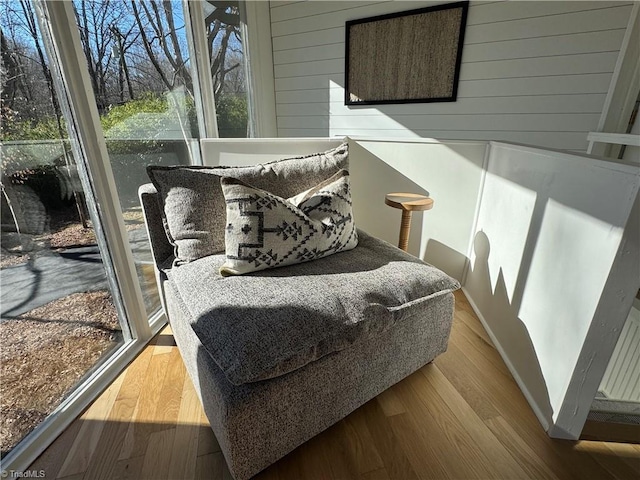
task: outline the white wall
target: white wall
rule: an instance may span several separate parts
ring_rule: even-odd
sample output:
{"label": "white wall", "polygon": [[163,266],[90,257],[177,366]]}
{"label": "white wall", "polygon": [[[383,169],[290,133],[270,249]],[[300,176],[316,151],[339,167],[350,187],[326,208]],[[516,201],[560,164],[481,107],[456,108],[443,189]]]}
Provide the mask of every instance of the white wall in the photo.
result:
{"label": "white wall", "polygon": [[434,199],[434,207],[429,211],[413,213],[408,251],[462,281],[467,264],[483,178],[483,165],[488,142],[454,141],[441,142],[433,140],[415,141],[407,140],[350,138],[350,168],[353,198],[354,217],[358,227],[397,246],[402,212],[384,204],[386,193],[403,192],[427,194]]}
{"label": "white wall", "polygon": [[572,150],[587,150],[586,134],[597,127],[632,7],[630,2],[472,2],[468,17],[457,102],[365,107],[348,107],[344,105],[344,41],[345,21],[442,3],[421,1],[385,2],[362,1],[304,2],[270,2],[276,98],[278,136],[310,136],[359,135],[390,137],[431,137],[435,138],[501,140]]}
{"label": "white wall", "polygon": [[269,138],[246,138],[239,139],[204,138],[200,140],[202,152],[203,164],[207,166],[243,166],[252,165],[321,152],[334,148],[342,144],[346,140],[339,138],[298,138],[293,142],[287,139]]}
{"label": "white wall", "polygon": [[487,163],[487,170],[465,290],[508,366],[540,419],[555,437],[577,439],[640,282],[638,255],[637,223],[627,225],[640,180],[640,168],[586,157],[531,148],[492,143]]}

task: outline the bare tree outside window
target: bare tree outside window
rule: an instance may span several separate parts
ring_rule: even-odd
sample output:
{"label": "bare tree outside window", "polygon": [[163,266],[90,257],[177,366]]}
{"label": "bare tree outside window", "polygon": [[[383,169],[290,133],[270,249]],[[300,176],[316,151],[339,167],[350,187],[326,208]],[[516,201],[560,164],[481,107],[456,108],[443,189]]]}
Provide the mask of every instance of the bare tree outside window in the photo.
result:
{"label": "bare tree outside window", "polygon": [[242,137],[247,136],[247,93],[243,63],[244,50],[240,30],[240,16],[239,5],[237,1],[208,0],[204,3],[205,17],[209,54],[218,121],[219,137]]}
{"label": "bare tree outside window", "polygon": [[[114,108],[142,99],[156,98],[166,103],[165,93],[182,86],[193,104],[193,81],[190,68],[188,50],[184,35],[184,15],[180,1],[142,0],[75,0],[74,8],[82,45],[98,108],[105,127],[111,126],[109,115],[123,117],[123,111],[112,112]],[[60,112],[48,69],[37,34],[33,8],[29,0],[3,0],[0,4],[3,19],[0,23],[2,50],[2,122],[0,138],[10,141],[16,130],[27,131],[30,138],[59,138]],[[246,136],[246,91],[243,64],[243,44],[240,32],[240,18],[238,1],[209,1],[204,3],[206,14],[205,18],[214,91],[219,113],[219,127],[234,136]],[[136,109],[129,106],[129,115],[135,115]]]}

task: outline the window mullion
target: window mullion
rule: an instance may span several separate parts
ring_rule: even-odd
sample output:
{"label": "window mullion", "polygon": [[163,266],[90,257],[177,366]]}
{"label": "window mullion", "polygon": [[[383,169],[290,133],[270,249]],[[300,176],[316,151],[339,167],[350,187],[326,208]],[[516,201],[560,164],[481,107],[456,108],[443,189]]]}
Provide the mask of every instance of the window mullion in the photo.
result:
{"label": "window mullion", "polygon": [[270,12],[269,2],[240,1],[242,29],[244,44],[244,51],[251,136],[258,137],[277,137],[275,101],[275,83],[271,35]]}
{"label": "window mullion", "polygon": [[211,77],[211,68],[209,56],[209,47],[207,41],[207,32],[205,28],[205,21],[201,1],[183,0],[184,9],[190,19],[185,22],[187,29],[187,34],[190,56],[193,60],[192,67],[194,81],[195,97],[201,134],[209,138],[219,138],[213,85]]}

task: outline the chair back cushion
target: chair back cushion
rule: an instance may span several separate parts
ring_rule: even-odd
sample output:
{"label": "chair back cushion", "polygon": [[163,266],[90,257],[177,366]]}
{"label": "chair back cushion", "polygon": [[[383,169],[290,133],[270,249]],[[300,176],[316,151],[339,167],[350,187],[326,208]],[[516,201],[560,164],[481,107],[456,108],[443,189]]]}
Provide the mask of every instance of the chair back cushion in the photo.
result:
{"label": "chair back cushion", "polygon": [[159,194],[164,225],[168,238],[175,250],[175,265],[187,263],[208,255],[223,252],[225,248],[226,205],[220,183],[220,177],[233,177],[284,198],[288,198],[314,186],[342,169],[348,169],[348,144],[343,144],[325,152],[294,158],[285,159],[258,165],[245,167],[161,166],[148,166],[147,172]]}

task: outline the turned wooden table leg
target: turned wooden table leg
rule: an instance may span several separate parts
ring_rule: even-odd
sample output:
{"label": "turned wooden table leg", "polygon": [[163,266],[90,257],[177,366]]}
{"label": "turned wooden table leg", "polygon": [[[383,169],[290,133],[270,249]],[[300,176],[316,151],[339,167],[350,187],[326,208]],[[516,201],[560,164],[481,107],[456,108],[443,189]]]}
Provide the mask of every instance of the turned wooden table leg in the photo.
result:
{"label": "turned wooden table leg", "polygon": [[412,211],[424,211],[432,208],[434,201],[428,195],[424,195],[409,193],[391,193],[386,195],[385,200],[385,204],[398,209],[402,209],[402,214],[398,246],[403,251],[408,251],[408,246],[412,214]]}
{"label": "turned wooden table leg", "polygon": [[409,240],[411,223],[412,212],[408,210],[402,210],[402,216],[399,236],[398,247],[402,250],[406,252],[408,248],[408,244]]}

